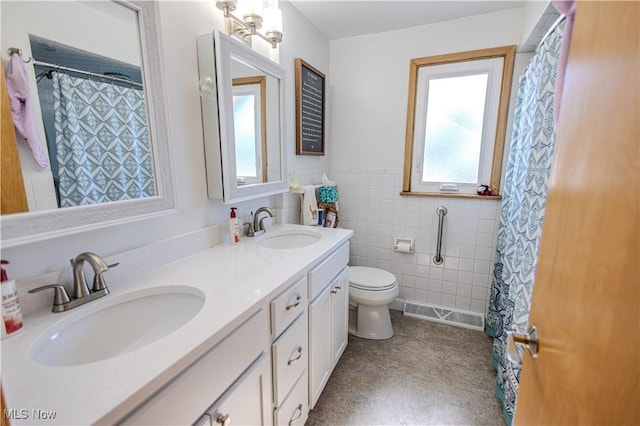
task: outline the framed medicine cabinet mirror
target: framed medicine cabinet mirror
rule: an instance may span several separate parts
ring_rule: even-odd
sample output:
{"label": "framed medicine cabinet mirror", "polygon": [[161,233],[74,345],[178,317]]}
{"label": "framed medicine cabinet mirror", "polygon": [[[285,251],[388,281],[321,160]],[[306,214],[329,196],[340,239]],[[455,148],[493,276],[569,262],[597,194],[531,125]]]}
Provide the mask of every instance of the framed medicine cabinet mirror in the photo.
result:
{"label": "framed medicine cabinet mirror", "polygon": [[226,204],[267,196],[287,191],[284,135],[285,119],[284,109],[286,72],[282,67],[229,36],[217,33],[198,36],[198,60],[199,64],[208,192],[209,198],[223,199]]}
{"label": "framed medicine cabinet mirror", "polygon": [[[150,217],[175,211],[175,198],[160,55],[156,1],[119,1],[1,2],[1,19],[3,66],[10,60],[9,53],[19,49],[27,75],[35,129],[32,139],[39,139],[44,154],[37,161],[20,133],[3,124],[3,154],[5,149],[5,130],[11,141],[16,139],[19,153],[13,165],[2,164],[3,170],[19,170],[21,176],[9,187],[2,186],[3,207],[1,237],[4,248]],[[16,194],[25,194],[22,208],[5,209],[5,200],[14,198]],[[3,122],[12,120],[3,112]]]}

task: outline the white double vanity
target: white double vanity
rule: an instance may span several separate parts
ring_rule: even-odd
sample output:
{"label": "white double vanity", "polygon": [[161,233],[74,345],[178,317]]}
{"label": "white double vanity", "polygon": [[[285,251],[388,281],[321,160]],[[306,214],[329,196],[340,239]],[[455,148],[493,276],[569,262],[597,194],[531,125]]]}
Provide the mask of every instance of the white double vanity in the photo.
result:
{"label": "white double vanity", "polygon": [[[199,424],[304,424],[347,344],[349,239],[353,231],[340,229],[314,228],[319,238],[312,244],[295,248],[270,248],[261,245],[261,238],[244,238],[238,246],[220,245],[111,285],[111,295],[64,313],[43,312],[27,317],[25,332],[2,342],[3,385],[8,409],[29,411],[22,419],[17,410],[11,424],[33,424],[33,410],[55,413],[55,417],[47,419],[47,424]],[[148,340],[144,334],[123,343],[96,325],[77,329],[84,322],[90,325],[100,321],[115,322],[120,335],[126,335],[140,322],[166,327],[171,320],[182,321],[182,300],[201,299],[197,313],[183,325],[163,336],[151,325],[144,328],[156,336]],[[265,236],[308,232],[310,228],[297,225],[273,226]],[[58,339],[67,339],[72,347],[47,353],[47,345]],[[163,312],[147,310],[147,303],[154,295],[163,297]],[[129,311],[113,309],[126,305],[140,307],[138,319]],[[104,345],[105,355],[91,349]],[[172,310],[172,293],[177,303]]]}
{"label": "white double vanity", "polygon": [[[304,424],[347,344],[349,240],[353,231],[295,225],[276,225],[258,238],[245,238],[236,246],[221,244],[202,250],[176,250],[186,256],[158,268],[156,259],[167,259],[165,247],[136,258],[126,254],[111,256],[109,263],[121,263],[116,272],[105,274],[110,294],[62,313],[51,313],[51,303],[43,308],[42,297],[53,301],[53,293],[22,294],[23,303],[34,303],[25,317],[25,330],[2,341],[2,390],[7,406],[4,413],[12,424],[142,424],[155,425]],[[197,38],[200,81],[192,85],[201,91],[208,197],[230,204],[288,192],[286,153],[293,147],[285,139],[287,126],[284,105],[287,74],[282,67],[223,34],[209,34]],[[2,216],[2,250],[9,248],[177,212],[171,153],[172,142],[169,137],[159,32],[158,1],[100,2],[100,18],[93,21],[95,2],[58,2],[55,7],[69,7],[69,13],[54,12],[92,26],[111,18],[126,22],[133,35],[128,41],[122,36],[122,46],[113,51],[137,53],[135,63],[142,75],[153,153],[155,196],[35,212],[25,212]],[[261,117],[253,124],[262,129],[252,154],[254,170],[244,172],[234,133],[233,95],[248,86],[260,95]],[[35,28],[34,20],[47,29],[50,13],[43,5],[27,2],[6,2],[3,6],[3,42],[27,51],[32,42],[24,28]],[[68,267],[37,283],[37,287],[62,281],[69,289]],[[56,42],[76,46],[83,40],[67,39],[64,30],[50,35]],[[102,39],[93,49],[102,58]],[[20,283],[24,291],[36,288],[29,283]],[[11,37],[4,36],[11,23]],[[102,37],[109,32],[94,31]]]}

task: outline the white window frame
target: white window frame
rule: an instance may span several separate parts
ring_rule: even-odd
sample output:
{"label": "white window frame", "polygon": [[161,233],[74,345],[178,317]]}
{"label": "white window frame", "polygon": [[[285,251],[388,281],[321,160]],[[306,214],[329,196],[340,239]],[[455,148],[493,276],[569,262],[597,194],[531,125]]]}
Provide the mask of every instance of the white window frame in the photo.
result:
{"label": "white window frame", "polygon": [[[495,48],[415,59],[411,59],[405,150],[405,159],[402,195],[477,196],[477,187],[481,184],[487,184],[493,189],[493,196],[499,196],[500,178],[507,117],[515,51],[515,45]],[[438,182],[422,182],[422,176],[425,140],[428,93],[428,84],[431,79],[481,74],[488,73],[487,87],[478,179],[478,183]]]}

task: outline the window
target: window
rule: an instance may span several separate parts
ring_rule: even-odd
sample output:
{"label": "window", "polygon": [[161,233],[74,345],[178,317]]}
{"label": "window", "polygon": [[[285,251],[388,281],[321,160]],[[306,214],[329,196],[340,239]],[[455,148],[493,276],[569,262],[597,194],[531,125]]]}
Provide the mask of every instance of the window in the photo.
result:
{"label": "window", "polygon": [[515,46],[508,46],[453,54],[411,59],[405,154],[403,195],[465,194],[475,195],[479,184],[489,185],[497,196],[499,187]]}
{"label": "window", "polygon": [[234,134],[235,138],[237,176],[239,185],[267,182],[266,130],[266,116],[265,107],[266,97],[265,76],[259,76],[233,79]]}

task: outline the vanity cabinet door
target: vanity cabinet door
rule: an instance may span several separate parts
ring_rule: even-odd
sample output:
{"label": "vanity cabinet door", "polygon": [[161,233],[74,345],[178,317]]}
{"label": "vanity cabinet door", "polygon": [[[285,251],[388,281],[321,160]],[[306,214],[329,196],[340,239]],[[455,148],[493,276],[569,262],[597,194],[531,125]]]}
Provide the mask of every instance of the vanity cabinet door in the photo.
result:
{"label": "vanity cabinet door", "polygon": [[326,384],[330,376],[332,355],[331,346],[331,331],[332,325],[330,320],[331,316],[331,286],[327,286],[313,302],[309,306],[309,325],[310,329],[309,336],[310,351],[309,358],[309,407],[313,408]]}
{"label": "vanity cabinet door", "polygon": [[348,285],[348,266],[340,272],[331,286],[332,301],[331,306],[332,310],[331,317],[331,323],[332,325],[331,332],[332,366],[332,370],[339,360],[347,346],[348,340]]}
{"label": "vanity cabinet door", "polygon": [[348,267],[344,267],[337,276],[333,278],[320,294],[309,306],[309,343],[310,347],[309,364],[309,398],[310,408],[314,407],[332,372],[347,346],[348,338]]}
{"label": "vanity cabinet door", "polygon": [[212,425],[272,425],[270,406],[271,408],[269,387],[271,383],[270,377],[271,373],[268,356],[264,353],[221,397],[207,412],[211,420]]}

